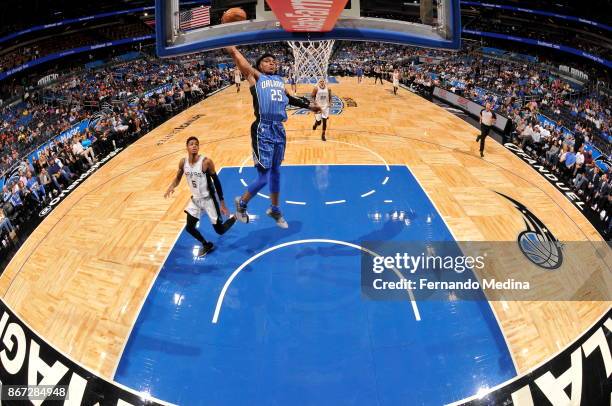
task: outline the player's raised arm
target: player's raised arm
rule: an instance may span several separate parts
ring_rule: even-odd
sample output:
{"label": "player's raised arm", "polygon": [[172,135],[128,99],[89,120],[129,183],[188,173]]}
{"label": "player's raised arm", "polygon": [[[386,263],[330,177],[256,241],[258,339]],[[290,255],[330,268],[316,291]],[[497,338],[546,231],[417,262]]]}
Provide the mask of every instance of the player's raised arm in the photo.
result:
{"label": "player's raised arm", "polygon": [[221,183],[216,171],[214,163],[210,158],[205,158],[202,163],[202,171],[209,174],[212,180],[218,197],[220,201],[221,211],[223,215],[229,215],[229,211],[226,206],[224,199],[223,191]]}
{"label": "player's raised arm", "polygon": [[182,158],[180,162],[179,163],[179,167],[175,177],[165,193],[164,196],[166,198],[170,197],[174,192],[175,188],[180,184],[180,181],[184,173],[184,169],[185,158]]}
{"label": "player's raised arm", "polygon": [[231,56],[235,63],[238,68],[251,85],[255,84],[255,83],[259,77],[260,73],[255,69],[235,46],[225,47],[225,51]]}

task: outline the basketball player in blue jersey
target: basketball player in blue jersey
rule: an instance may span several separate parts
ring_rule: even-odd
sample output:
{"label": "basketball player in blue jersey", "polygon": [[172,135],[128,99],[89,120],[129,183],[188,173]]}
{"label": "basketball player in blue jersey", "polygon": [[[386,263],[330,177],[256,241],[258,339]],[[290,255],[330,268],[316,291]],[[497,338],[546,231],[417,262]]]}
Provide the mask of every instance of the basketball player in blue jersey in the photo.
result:
{"label": "basketball player in blue jersey", "polygon": [[189,137],[186,142],[187,156],[179,162],[178,170],[174,179],[163,196],[167,198],[171,196],[184,174],[192,195],[191,199],[185,211],[187,215],[186,226],[186,231],[202,244],[197,256],[201,257],[212,251],[214,246],[203,237],[196,227],[200,217],[204,213],[208,215],[214,230],[221,236],[232,227],[236,220],[234,216],[223,222],[223,215],[228,216],[229,212],[224,202],[222,187],[213,162],[210,158],[199,155],[199,140],[195,137]]}
{"label": "basketball player in blue jersey", "polygon": [[286,136],[283,122],[287,120],[286,108],[288,104],[301,108],[307,108],[315,112],[322,110],[317,105],[292,96],[286,91],[283,79],[276,74],[278,66],[276,59],[273,54],[264,54],[257,61],[255,67],[251,65],[236,47],[227,47],[226,50],[249,83],[253,100],[255,120],[251,127],[251,137],[254,161],[258,176],[247,188],[243,195],[235,198],[236,211],[235,215],[238,220],[244,223],[248,223],[247,203],[269,182],[271,205],[266,214],[275,220],[276,224],[282,228],[288,228],[288,224],[281,214],[279,204],[280,182],[280,167],[284,157],[286,142]]}

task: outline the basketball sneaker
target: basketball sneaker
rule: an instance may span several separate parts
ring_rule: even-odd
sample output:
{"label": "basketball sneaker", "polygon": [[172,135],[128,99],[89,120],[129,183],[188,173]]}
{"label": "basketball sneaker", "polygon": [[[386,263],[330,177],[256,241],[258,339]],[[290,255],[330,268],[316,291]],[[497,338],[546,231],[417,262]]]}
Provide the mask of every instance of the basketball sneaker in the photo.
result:
{"label": "basketball sneaker", "polygon": [[213,243],[209,242],[207,242],[203,244],[198,253],[198,257],[201,258],[205,256],[210,252],[214,250],[214,246]]}
{"label": "basketball sneaker", "polygon": [[280,211],[276,212],[274,211],[270,208],[268,208],[266,212],[266,214],[270,217],[275,220],[277,226],[283,229],[287,229],[289,227],[287,222],[282,215]]}
{"label": "basketball sneaker", "polygon": [[249,217],[246,208],[242,207],[240,203],[241,198],[239,196],[234,199],[236,211],[234,214],[235,218],[239,221],[243,223],[248,223],[249,221]]}

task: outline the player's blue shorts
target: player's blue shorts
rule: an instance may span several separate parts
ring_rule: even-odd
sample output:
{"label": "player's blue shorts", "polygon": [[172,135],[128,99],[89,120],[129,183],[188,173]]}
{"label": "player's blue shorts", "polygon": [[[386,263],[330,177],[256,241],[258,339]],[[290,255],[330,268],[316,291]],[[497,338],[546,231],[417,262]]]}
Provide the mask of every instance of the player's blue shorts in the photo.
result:
{"label": "player's blue shorts", "polygon": [[251,129],[252,145],[255,165],[259,165],[266,169],[274,167],[280,167],[283,160],[286,146],[286,135],[283,123],[279,121],[256,121],[252,124]]}

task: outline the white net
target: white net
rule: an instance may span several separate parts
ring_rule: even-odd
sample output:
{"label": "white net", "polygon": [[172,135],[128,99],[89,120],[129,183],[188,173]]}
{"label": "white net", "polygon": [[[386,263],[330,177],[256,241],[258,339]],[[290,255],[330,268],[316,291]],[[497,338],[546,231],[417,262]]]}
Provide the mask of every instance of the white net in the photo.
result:
{"label": "white net", "polygon": [[293,52],[294,60],[294,72],[296,80],[299,82],[307,81],[308,82],[316,81],[321,78],[327,79],[327,73],[330,59],[335,40],[326,40],[324,41],[289,41],[288,43]]}

